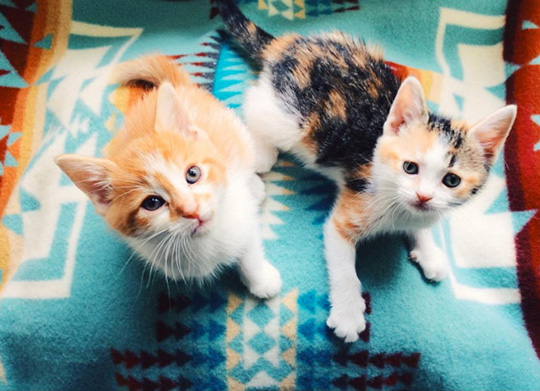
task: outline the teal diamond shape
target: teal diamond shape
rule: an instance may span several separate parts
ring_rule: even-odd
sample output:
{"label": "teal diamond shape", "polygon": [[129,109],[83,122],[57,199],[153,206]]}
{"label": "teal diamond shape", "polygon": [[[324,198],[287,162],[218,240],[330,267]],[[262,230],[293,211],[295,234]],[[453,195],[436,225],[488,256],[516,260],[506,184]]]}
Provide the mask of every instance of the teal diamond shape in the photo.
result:
{"label": "teal diamond shape", "polygon": [[280,315],[280,323],[281,325],[285,324],[292,318],[294,314],[284,305],[281,306]]}
{"label": "teal diamond shape", "polygon": [[253,309],[248,313],[248,317],[261,328],[265,326],[269,321],[275,317],[272,311],[266,304],[261,302]]}
{"label": "teal diamond shape", "polygon": [[275,344],[275,340],[270,337],[263,332],[260,332],[248,342],[251,347],[258,353],[262,355],[272,348]]}
{"label": "teal diamond shape", "polygon": [[272,2],[272,4],[280,13],[289,9],[290,7],[282,2],[283,1],[276,1]]}

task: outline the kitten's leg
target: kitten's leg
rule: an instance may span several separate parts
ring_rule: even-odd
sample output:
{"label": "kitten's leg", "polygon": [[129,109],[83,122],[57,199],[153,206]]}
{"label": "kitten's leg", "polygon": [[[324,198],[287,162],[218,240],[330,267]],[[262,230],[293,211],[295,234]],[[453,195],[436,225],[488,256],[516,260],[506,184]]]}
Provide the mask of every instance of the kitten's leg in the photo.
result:
{"label": "kitten's leg", "polygon": [[258,229],[251,239],[244,255],[240,258],[239,263],[240,278],[252,294],[263,299],[270,298],[279,294],[282,283],[279,271],[265,258],[263,246]]}
{"label": "kitten's leg", "polygon": [[255,173],[266,173],[270,171],[277,161],[279,152],[277,147],[275,147],[269,144],[256,135],[253,135],[253,137],[255,148]]}
{"label": "kitten's leg", "polygon": [[448,271],[448,264],[446,255],[435,243],[430,229],[421,229],[411,236],[411,249],[410,256],[413,261],[419,264],[423,271],[425,277],[430,280],[435,281],[440,281],[446,278]]}
{"label": "kitten's leg", "polygon": [[331,308],[327,323],[328,327],[333,328],[335,333],[339,337],[345,338],[345,342],[355,342],[358,338],[358,334],[364,330],[366,326],[364,317],[365,303],[361,295],[361,284],[356,274],[355,263],[356,247],[354,242],[343,236],[341,226],[337,221],[336,215],[340,211],[336,209],[325,225],[324,234],[326,260],[329,277],[330,289],[330,302]]}
{"label": "kitten's leg", "polygon": [[253,174],[250,181],[250,189],[256,200],[258,205],[260,206],[263,202],[266,196],[266,187],[264,182],[259,175],[255,174]]}

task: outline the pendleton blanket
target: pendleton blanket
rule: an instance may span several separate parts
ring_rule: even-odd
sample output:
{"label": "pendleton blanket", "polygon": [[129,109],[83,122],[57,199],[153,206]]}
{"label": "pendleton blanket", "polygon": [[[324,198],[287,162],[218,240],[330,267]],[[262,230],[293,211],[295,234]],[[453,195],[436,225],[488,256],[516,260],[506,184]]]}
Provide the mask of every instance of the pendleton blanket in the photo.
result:
{"label": "pendleton blanket", "polygon": [[266,302],[253,299],[239,282],[235,270],[227,271],[210,290],[190,290],[150,274],[94,211],[89,202],[53,164],[53,157],[63,152],[97,155],[122,123],[122,114],[137,94],[108,83],[111,70],[117,64],[146,53],[161,51],[185,66],[195,80],[240,113],[245,89],[255,76],[223,30],[214,0],[161,1],[157,0],[0,0],[0,347],[0,390],[89,390],[171,391],[274,390],[540,390],[540,220],[536,214],[540,201],[540,0],[432,0],[241,0],[240,5],[247,15],[273,34],[340,29],[381,45],[395,70],[420,77],[432,109],[475,121],[508,101],[519,105],[517,122],[484,192],[433,229],[434,235],[451,262],[450,278],[439,284],[428,284],[407,257],[403,242],[398,237],[382,237],[359,248],[357,267],[366,292],[368,328],[357,343],[347,345],[334,337],[324,324],[328,310],[328,287],[322,249],[322,224],[333,202],[332,185],[285,154],[266,179],[268,195],[261,212],[267,255],[281,271],[284,283],[280,297]]}

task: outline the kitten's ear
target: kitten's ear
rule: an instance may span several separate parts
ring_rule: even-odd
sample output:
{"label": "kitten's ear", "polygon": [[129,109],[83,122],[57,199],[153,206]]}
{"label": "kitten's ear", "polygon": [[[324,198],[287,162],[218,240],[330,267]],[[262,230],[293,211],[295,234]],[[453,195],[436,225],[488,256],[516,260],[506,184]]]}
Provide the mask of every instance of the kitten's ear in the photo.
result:
{"label": "kitten's ear", "polygon": [[514,123],[517,112],[517,105],[508,105],[498,110],[474,126],[469,130],[468,135],[477,141],[481,145],[484,150],[484,156],[493,164],[496,160],[501,149]]}
{"label": "kitten's ear", "polygon": [[87,195],[94,205],[97,212],[103,215],[107,212],[111,202],[111,172],[114,166],[113,162],[103,159],[64,154],[57,157],[55,161],[65,174],[71,179],[73,183]]}
{"label": "kitten's ear", "polygon": [[394,135],[398,133],[401,126],[405,124],[409,124],[415,121],[419,121],[427,125],[428,119],[428,111],[422,87],[419,81],[414,77],[408,77],[402,84],[399,89],[392,105],[388,116],[383,128],[385,135]]}
{"label": "kitten's ear", "polygon": [[158,87],[155,125],[155,129],[159,131],[168,130],[183,132],[187,134],[191,132],[189,125],[189,115],[178,96],[173,86],[170,83],[166,82]]}

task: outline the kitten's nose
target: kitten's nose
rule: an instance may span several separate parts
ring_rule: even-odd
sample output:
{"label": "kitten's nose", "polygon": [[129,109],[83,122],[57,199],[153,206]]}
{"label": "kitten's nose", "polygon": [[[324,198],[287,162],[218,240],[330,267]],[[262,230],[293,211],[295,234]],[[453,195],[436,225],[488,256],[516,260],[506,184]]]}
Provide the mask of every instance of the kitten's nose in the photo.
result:
{"label": "kitten's nose", "polygon": [[196,219],[200,220],[197,212],[193,212],[187,213],[189,212],[184,212],[183,217],[187,219]]}
{"label": "kitten's nose", "polygon": [[426,203],[432,199],[433,198],[432,195],[429,195],[416,192],[417,196],[417,197],[420,203]]}

